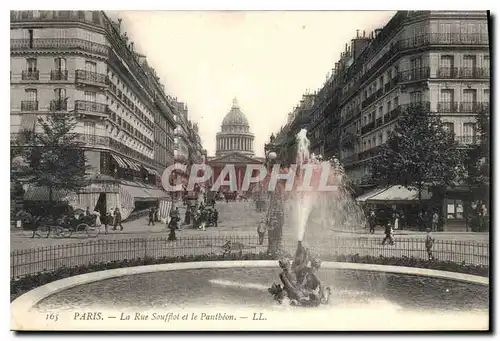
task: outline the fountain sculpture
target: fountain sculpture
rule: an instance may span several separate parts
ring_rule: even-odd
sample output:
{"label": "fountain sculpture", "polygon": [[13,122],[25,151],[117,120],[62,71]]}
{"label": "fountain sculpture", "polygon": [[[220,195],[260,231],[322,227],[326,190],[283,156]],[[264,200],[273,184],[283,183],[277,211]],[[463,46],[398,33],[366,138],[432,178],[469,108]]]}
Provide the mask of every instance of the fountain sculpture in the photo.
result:
{"label": "fountain sculpture", "polygon": [[[293,305],[306,306],[317,306],[328,302],[331,289],[320,282],[316,271],[320,268],[321,262],[318,257],[312,256],[311,252],[303,246],[306,230],[310,220],[312,211],[322,221],[324,226],[338,225],[349,226],[348,217],[356,220],[359,216],[353,207],[351,198],[346,187],[343,169],[338,160],[334,158],[324,161],[321,156],[312,154],[309,149],[310,144],[307,138],[307,131],[303,128],[297,135],[297,148],[295,185],[289,204],[293,223],[297,228],[296,238],[298,243],[293,262],[286,258],[281,258],[279,264],[282,270],[280,277],[282,285],[275,284],[268,290],[278,302],[282,303],[287,300]],[[320,235],[325,231],[319,231]],[[325,191],[326,186],[330,186]]]}

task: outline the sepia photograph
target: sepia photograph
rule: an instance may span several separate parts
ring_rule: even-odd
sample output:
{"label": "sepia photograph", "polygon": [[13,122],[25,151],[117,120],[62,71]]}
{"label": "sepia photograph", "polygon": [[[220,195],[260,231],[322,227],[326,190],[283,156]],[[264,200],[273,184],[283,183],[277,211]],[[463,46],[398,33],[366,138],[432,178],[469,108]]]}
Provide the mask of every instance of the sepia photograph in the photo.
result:
{"label": "sepia photograph", "polygon": [[491,85],[492,21],[490,10],[296,10],[10,10],[10,330],[17,331],[330,331],[334,332],[491,331],[490,245]]}

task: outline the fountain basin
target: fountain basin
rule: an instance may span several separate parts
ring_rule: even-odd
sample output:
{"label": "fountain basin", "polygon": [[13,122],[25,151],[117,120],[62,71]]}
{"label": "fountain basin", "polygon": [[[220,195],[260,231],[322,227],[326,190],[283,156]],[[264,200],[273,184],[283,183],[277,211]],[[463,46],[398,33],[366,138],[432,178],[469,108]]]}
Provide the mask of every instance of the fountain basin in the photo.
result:
{"label": "fountain basin", "polygon": [[[362,264],[323,262],[318,276],[334,289],[330,305],[317,308],[289,307],[278,305],[267,291],[267,287],[278,282],[279,269],[276,261],[217,261],[208,262],[164,264],[103,271],[76,276],[53,282],[35,289],[14,300],[11,305],[11,324],[13,329],[21,329],[28,321],[41,322],[35,328],[64,330],[71,329],[82,329],[107,330],[111,329],[134,330],[231,330],[235,329],[258,330],[284,329],[299,330],[369,330],[488,329],[488,278],[463,274],[416,268]],[[167,322],[150,320],[155,312],[159,314],[178,313],[200,314],[219,316],[222,320],[171,321]],[[74,318],[75,312],[101,312],[105,319],[97,321],[82,321]],[[119,319],[122,313],[129,314],[134,318],[136,313],[150,315],[147,321],[123,321]],[[51,312],[59,312],[59,322],[49,323],[39,318]],[[262,312],[267,320],[254,320]],[[235,320],[223,320],[232,316]]]}

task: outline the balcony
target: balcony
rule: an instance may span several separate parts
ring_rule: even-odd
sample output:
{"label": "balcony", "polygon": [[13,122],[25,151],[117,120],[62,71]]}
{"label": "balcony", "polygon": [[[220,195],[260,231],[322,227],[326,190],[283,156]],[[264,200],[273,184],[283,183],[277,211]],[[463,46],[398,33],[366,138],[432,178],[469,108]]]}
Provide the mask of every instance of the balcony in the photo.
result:
{"label": "balcony", "polygon": [[399,106],[384,115],[384,124],[389,122],[397,118],[401,113],[401,107]]}
{"label": "balcony", "polygon": [[461,102],[459,107],[461,113],[477,113],[482,111],[483,107],[483,103],[479,102]]}
{"label": "balcony", "polygon": [[415,101],[417,102],[412,102],[402,105],[401,106],[401,110],[402,112],[413,111],[413,110],[417,111],[417,110],[426,112],[430,112],[430,102],[428,101]]}
{"label": "balcony", "polygon": [[345,165],[348,164],[350,164],[357,161],[358,159],[358,155],[356,154],[352,155],[351,155],[341,158],[341,163]]}
{"label": "balcony", "polygon": [[51,73],[50,79],[53,81],[69,80],[68,79],[68,71],[66,70],[52,70]]}
{"label": "balcony", "polygon": [[479,144],[480,140],[479,136],[473,135],[457,135],[456,137],[455,135],[455,140],[460,146],[475,145]]}
{"label": "balcony", "polygon": [[23,70],[22,73],[22,80],[39,80],[39,71],[37,70],[27,71],[29,70]]}
{"label": "balcony", "polygon": [[383,125],[384,123],[382,117],[378,118],[377,118],[375,122],[375,128],[377,128]]}
{"label": "balcony", "polygon": [[437,78],[446,79],[454,79],[458,78],[459,72],[458,73],[458,68],[454,67],[439,67],[437,71]]}
{"label": "balcony", "polygon": [[67,111],[67,100],[52,100],[50,103],[50,111],[53,112],[63,111]]}
{"label": "balcony", "polygon": [[11,39],[10,44],[11,52],[19,52],[27,50],[80,50],[108,57],[109,46],[82,39],[72,38],[42,38],[40,39],[33,39],[31,42],[30,39]]}
{"label": "balcony", "polygon": [[401,82],[407,82],[418,81],[422,80],[427,79],[430,77],[430,68],[428,67],[420,67],[422,68],[417,68],[400,72],[399,77]]}
{"label": "balcony", "polygon": [[357,136],[358,135],[350,131],[346,131],[342,136],[341,134],[341,145],[345,145],[343,146],[349,145],[353,145],[353,144],[356,140]]}
{"label": "balcony", "polygon": [[22,101],[21,104],[21,111],[38,111],[38,101]]}
{"label": "balcony", "polygon": [[77,83],[95,86],[102,87],[102,88],[107,87],[107,75],[89,71],[83,70],[76,70],[75,79]]}
{"label": "balcony", "polygon": [[437,112],[442,113],[454,113],[458,112],[458,103],[456,102],[438,102],[437,111]]}
{"label": "balcony", "polygon": [[83,134],[79,133],[81,134],[76,134],[76,140],[87,145],[92,146],[109,147],[110,143],[110,138],[105,136],[100,136],[92,134]]}
{"label": "balcony", "polygon": [[377,146],[372,148],[358,154],[358,159],[361,160],[362,160],[373,157],[379,154],[381,149],[381,146]]}
{"label": "balcony", "polygon": [[367,125],[363,126],[361,129],[361,135],[363,135],[373,130],[374,128],[375,130],[375,122],[372,122]]}
{"label": "balcony", "polygon": [[459,74],[459,78],[464,79],[486,79],[490,78],[490,69],[488,68],[461,68]]}
{"label": "balcony", "polygon": [[97,114],[97,116],[107,116],[107,105],[95,102],[90,101],[86,101],[79,100],[75,101],[75,111],[78,112],[88,114]]}

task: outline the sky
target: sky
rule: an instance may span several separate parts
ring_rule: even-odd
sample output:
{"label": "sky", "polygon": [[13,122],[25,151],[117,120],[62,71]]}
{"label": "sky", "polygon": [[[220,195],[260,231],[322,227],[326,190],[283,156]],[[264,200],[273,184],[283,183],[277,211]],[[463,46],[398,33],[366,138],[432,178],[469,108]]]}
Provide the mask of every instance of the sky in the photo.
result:
{"label": "sky", "polygon": [[187,104],[191,121],[198,122],[203,146],[211,157],[215,154],[215,136],[225,115],[230,111],[233,98],[237,98],[242,111],[248,119],[251,131],[255,134],[255,156],[264,156],[263,148],[272,133],[276,133],[286,122],[288,114],[301,100],[302,94],[320,89],[345,48],[345,44],[356,36],[356,30],[370,32],[385,25],[395,13],[394,11],[307,11],[266,11],[121,11],[108,13],[111,18],[122,18],[122,26],[138,52],[146,55],[149,65],[155,69],[165,87],[166,93]]}

